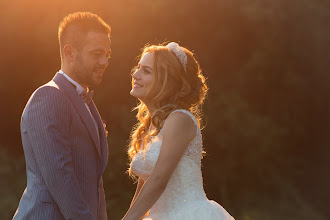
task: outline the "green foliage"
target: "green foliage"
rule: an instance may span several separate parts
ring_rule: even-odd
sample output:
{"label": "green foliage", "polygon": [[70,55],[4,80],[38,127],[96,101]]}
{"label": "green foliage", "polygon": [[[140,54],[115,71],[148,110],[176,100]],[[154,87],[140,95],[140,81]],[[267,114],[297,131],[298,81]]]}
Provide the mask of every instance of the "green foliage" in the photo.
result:
{"label": "green foliage", "polygon": [[22,194],[26,185],[25,162],[23,155],[18,156],[14,156],[8,153],[8,150],[3,146],[1,146],[0,151],[0,177],[1,175],[0,205],[1,219],[11,219],[18,206],[21,194]]}

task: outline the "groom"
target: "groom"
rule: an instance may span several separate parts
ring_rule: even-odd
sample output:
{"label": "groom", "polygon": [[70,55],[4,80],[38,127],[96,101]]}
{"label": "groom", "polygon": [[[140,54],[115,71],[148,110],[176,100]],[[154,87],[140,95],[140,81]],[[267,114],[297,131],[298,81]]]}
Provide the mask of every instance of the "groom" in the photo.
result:
{"label": "groom", "polygon": [[18,220],[22,219],[33,220],[60,220],[64,219],[79,220],[107,220],[105,198],[102,177],[106,165],[108,154],[108,148],[105,131],[99,114],[90,96],[90,87],[95,87],[101,83],[104,72],[108,65],[108,59],[111,53],[110,44],[110,27],[97,15],[87,12],[78,12],[68,15],[60,24],[58,32],[62,64],[61,69],[50,82],[37,89],[30,98],[24,110],[21,120],[21,130],[22,140],[26,162],[27,186],[23,194],[18,208],[13,219]]}

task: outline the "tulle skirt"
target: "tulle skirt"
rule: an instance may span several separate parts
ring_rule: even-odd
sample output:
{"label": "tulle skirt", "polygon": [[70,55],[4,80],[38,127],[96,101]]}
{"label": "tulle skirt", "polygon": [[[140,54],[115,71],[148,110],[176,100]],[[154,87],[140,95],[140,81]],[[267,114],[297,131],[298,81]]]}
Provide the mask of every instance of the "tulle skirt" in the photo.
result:
{"label": "tulle skirt", "polygon": [[234,218],[220,205],[214,201],[210,200],[201,200],[199,201],[194,201],[187,204],[183,204],[173,210],[169,212],[153,212],[151,208],[150,213],[144,220],[234,220]]}

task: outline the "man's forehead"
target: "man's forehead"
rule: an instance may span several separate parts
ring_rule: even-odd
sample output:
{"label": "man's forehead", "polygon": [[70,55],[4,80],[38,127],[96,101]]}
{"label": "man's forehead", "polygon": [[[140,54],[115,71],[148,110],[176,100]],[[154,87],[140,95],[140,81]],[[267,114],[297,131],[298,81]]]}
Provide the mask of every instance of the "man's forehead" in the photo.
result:
{"label": "man's forehead", "polygon": [[104,47],[108,47],[106,48],[110,49],[111,43],[109,36],[105,34],[101,33],[97,33],[93,32],[95,33],[89,33],[85,38],[84,43],[91,46],[102,49],[104,49]]}
{"label": "man's forehead", "polygon": [[90,31],[86,33],[85,34],[85,38],[94,38],[106,40],[110,42],[110,36],[108,34],[101,32],[94,31]]}

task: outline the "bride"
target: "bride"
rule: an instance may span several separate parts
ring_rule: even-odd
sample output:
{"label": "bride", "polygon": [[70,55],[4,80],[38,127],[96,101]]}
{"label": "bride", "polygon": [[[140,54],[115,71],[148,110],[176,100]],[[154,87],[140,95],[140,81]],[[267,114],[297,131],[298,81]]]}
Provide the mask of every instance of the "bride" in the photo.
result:
{"label": "bride", "polygon": [[138,177],[137,188],[129,209],[123,219],[128,220],[185,220],[201,219],[206,220],[235,220],[220,204],[209,200],[204,193],[201,169],[202,145],[202,135],[199,127],[202,113],[201,109],[207,90],[204,77],[193,53],[186,49],[173,42],[165,46],[159,45],[145,47],[138,65],[133,71],[131,95],[139,99],[141,103],[135,108],[138,110],[137,117],[139,121],[132,131],[130,147],[128,153],[131,160],[129,173]]}

